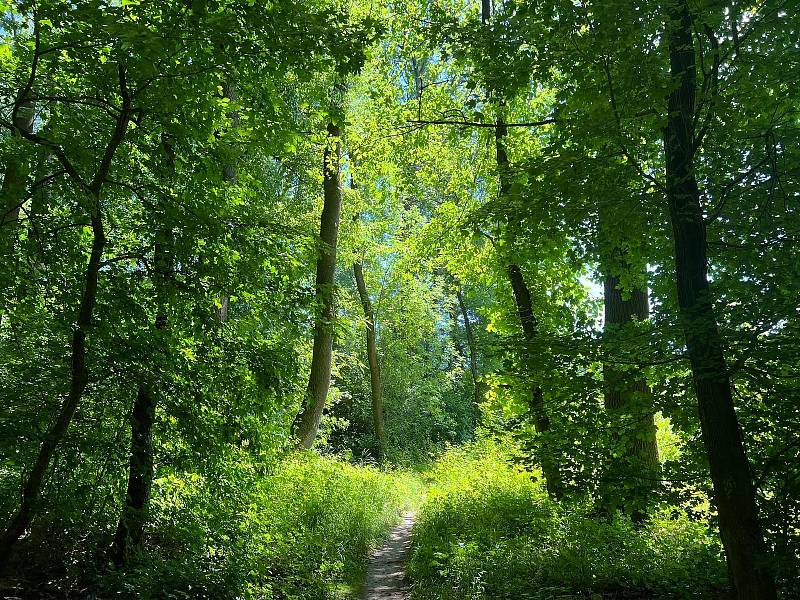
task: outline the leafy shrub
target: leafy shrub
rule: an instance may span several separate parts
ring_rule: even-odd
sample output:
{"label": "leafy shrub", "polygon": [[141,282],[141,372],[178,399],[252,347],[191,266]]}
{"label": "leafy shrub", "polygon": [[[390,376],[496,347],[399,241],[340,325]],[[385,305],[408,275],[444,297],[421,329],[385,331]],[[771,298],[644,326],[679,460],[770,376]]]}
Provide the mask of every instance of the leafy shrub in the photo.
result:
{"label": "leafy shrub", "polygon": [[307,453],[292,455],[275,465],[268,476],[256,476],[256,472],[220,474],[215,480],[189,475],[161,477],[154,495],[154,524],[149,534],[149,551],[137,557],[129,568],[103,576],[100,596],[148,598],[239,598],[319,600],[354,589],[362,577],[369,548],[377,543],[396,521],[406,499],[417,494],[417,483],[411,475],[384,472],[372,467],[352,465],[334,458]]}
{"label": "leafy shrub", "polygon": [[652,515],[644,526],[637,527],[622,514],[607,522],[591,518],[588,502],[552,504],[536,474],[512,465],[509,439],[498,443],[486,439],[446,453],[432,472],[433,484],[414,531],[414,549],[410,568],[415,597],[457,600],[543,598],[575,594],[597,594],[622,592],[647,597],[714,597],[724,589],[725,571],[719,545],[705,523],[690,520],[683,512],[666,508]]}

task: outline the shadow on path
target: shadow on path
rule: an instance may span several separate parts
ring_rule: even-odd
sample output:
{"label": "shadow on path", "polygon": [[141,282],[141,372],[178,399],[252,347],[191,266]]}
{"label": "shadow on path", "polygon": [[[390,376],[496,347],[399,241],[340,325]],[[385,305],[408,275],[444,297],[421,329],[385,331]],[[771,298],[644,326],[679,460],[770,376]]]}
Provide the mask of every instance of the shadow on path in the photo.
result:
{"label": "shadow on path", "polygon": [[407,600],[409,593],[406,579],[405,568],[411,544],[410,536],[415,517],[415,513],[405,513],[403,517],[403,521],[393,529],[390,537],[384,545],[373,553],[369,564],[363,596],[363,600]]}

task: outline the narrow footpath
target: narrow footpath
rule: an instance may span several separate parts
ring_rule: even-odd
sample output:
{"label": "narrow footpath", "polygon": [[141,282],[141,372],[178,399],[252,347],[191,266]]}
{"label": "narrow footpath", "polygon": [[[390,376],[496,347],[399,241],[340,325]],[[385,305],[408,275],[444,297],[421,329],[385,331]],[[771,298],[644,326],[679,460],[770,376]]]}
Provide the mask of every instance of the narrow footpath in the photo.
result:
{"label": "narrow footpath", "polygon": [[364,591],[363,600],[408,600],[409,590],[407,584],[405,568],[411,544],[411,531],[415,518],[414,513],[405,513],[403,517],[403,521],[394,529],[386,543],[372,555],[368,569]]}

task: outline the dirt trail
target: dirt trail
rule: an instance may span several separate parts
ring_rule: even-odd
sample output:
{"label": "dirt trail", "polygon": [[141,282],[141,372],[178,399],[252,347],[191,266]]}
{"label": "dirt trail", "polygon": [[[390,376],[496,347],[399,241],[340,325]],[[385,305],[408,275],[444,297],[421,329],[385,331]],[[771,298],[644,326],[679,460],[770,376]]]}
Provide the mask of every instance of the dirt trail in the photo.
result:
{"label": "dirt trail", "polygon": [[409,595],[405,572],[405,568],[411,544],[410,536],[415,517],[415,513],[405,513],[403,517],[403,521],[395,527],[386,543],[378,550],[373,553],[368,569],[367,577],[362,600],[407,600]]}

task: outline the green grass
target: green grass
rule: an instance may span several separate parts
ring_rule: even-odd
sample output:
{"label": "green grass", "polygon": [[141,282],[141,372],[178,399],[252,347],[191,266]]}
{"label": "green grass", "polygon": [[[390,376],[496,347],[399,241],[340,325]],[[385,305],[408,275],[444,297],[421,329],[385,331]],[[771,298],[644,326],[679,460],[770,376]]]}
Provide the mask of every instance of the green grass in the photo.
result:
{"label": "green grass", "polygon": [[236,472],[212,481],[193,475],[160,478],[154,498],[154,525],[149,534],[149,550],[126,569],[103,577],[100,596],[148,598],[234,598],[312,600],[356,598],[359,592],[370,548],[379,542],[422,492],[420,477],[405,471],[383,471],[373,467],[353,465],[331,457],[322,457],[310,452],[292,455],[277,464],[267,477]]}
{"label": "green grass", "polygon": [[[708,530],[707,523],[690,521],[682,511],[665,508],[654,514],[643,527],[635,527],[628,518],[621,516],[604,523],[591,518],[589,503],[555,505],[547,497],[542,485],[531,474],[512,465],[508,450],[502,450],[501,445],[488,440],[446,452],[430,474],[432,487],[420,512],[413,536],[414,546],[410,568],[415,600],[480,600],[591,597],[595,595],[691,598],[717,596],[725,585],[725,570],[718,541]],[[503,439],[502,449],[512,445]]]}

